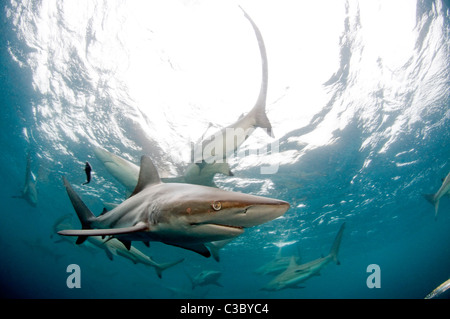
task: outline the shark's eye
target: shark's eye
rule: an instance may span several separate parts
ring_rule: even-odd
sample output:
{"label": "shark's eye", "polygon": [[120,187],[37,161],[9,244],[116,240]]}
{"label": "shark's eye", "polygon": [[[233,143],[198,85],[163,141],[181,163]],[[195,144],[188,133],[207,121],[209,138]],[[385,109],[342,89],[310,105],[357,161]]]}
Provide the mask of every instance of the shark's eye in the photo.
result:
{"label": "shark's eye", "polygon": [[218,202],[214,202],[211,204],[212,208],[216,211],[218,211],[222,208],[222,204],[221,203],[217,201]]}

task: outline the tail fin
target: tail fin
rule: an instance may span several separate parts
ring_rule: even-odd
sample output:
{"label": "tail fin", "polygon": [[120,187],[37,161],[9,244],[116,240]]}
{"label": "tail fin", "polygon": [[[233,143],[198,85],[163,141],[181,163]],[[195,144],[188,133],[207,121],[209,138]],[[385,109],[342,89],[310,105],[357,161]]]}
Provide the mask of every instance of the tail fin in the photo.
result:
{"label": "tail fin", "polygon": [[266,129],[267,134],[274,138],[271,124],[266,114],[265,110],[267,94],[268,84],[268,68],[267,55],[263,38],[259,29],[255,23],[242,7],[240,7],[246,17],[252,25],[257,39],[260,51],[261,58],[262,72],[262,77],[259,95],[255,105],[251,112],[254,112],[255,126]]}
{"label": "tail fin", "polygon": [[184,261],[184,258],[181,258],[181,259],[174,262],[160,264],[156,267],[155,268],[157,275],[160,278],[162,278],[162,271],[163,271],[180,263]]}
{"label": "tail fin", "polygon": [[[82,226],[82,229],[92,229],[91,225],[92,221],[94,221],[96,217],[95,216],[84,203],[78,195],[73,189],[72,187],[65,177],[63,175],[63,182],[69,197]],[[79,236],[75,244],[80,244],[84,242],[87,238],[87,236]]]}
{"label": "tail fin", "polygon": [[329,255],[332,256],[332,257],[335,262],[335,263],[339,265],[340,263],[338,260],[338,254],[342,238],[343,232],[345,228],[345,221],[341,226],[339,231],[335,239]]}
{"label": "tail fin", "polygon": [[439,200],[436,200],[435,198],[435,194],[423,194],[423,197],[430,203],[434,206],[435,210],[435,218],[437,218],[438,211],[439,207]]}

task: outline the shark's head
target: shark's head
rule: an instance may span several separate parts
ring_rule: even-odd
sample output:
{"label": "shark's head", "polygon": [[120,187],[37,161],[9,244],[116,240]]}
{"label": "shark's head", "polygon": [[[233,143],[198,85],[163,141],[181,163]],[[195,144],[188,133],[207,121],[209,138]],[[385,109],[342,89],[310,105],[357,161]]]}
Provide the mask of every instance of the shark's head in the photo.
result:
{"label": "shark's head", "polygon": [[[215,188],[196,185],[175,184],[161,184],[159,187],[164,189],[164,193],[170,194],[160,207],[164,206],[165,213],[159,215],[158,223],[161,228],[176,228],[179,235],[182,231],[187,236],[191,236],[197,238],[201,237],[205,241],[215,241],[235,237],[243,233],[244,229],[265,223],[283,215],[290,207],[288,203],[280,200],[228,191]],[[150,225],[156,222],[150,220]],[[163,199],[164,195],[159,197]]]}

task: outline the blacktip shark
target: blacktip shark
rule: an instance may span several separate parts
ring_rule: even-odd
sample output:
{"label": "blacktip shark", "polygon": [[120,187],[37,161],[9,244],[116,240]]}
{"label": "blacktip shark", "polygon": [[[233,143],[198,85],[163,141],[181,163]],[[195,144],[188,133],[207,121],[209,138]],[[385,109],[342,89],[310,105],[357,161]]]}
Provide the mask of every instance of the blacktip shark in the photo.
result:
{"label": "blacktip shark", "polygon": [[222,129],[194,146],[194,162],[198,164],[202,170],[204,165],[215,163],[221,163],[226,162],[226,158],[235,152],[257,127],[263,128],[269,136],[274,137],[271,124],[266,114],[266,103],[268,84],[268,66],[266,49],[263,38],[259,29],[255,23],[242,7],[240,7],[244,14],[251,24],[254,30],[258,43],[260,51],[262,68],[262,76],[260,90],[258,97],[254,106],[245,116],[241,116],[236,122]]}
{"label": "blacktip shark", "polygon": [[192,289],[193,289],[198,286],[215,285],[221,287],[223,287],[218,281],[222,274],[220,271],[208,270],[204,270],[198,274],[193,278],[188,274],[186,273],[188,277],[191,282],[191,285]]}
{"label": "blacktip shark", "polygon": [[133,246],[130,246],[129,250],[118,240],[115,238],[108,239],[104,239],[100,236],[90,236],[87,240],[91,243],[99,248],[104,250],[110,260],[113,260],[113,255],[120,256],[130,260],[135,264],[140,263],[154,268],[159,278],[162,278],[162,271],[174,266],[184,261],[184,257],[173,262],[163,263],[159,263],[155,262],[152,258],[146,255],[141,251]]}
{"label": "blacktip shark", "polygon": [[36,185],[37,181],[36,178],[31,169],[31,157],[30,153],[28,153],[27,158],[27,162],[25,176],[25,181],[24,186],[21,192],[21,195],[17,196],[11,196],[14,198],[21,198],[26,200],[31,206],[36,207],[37,207],[38,199],[38,195]]}
{"label": "blacktip shark", "polygon": [[[132,193],[137,185],[139,173],[139,166],[130,161],[129,161],[98,146],[93,149],[96,156],[102,163],[110,174],[120,183],[125,187],[128,194]],[[209,186],[214,186],[213,177],[218,173],[230,176],[234,175],[231,172],[227,163],[217,163],[209,164],[200,169],[198,165],[191,163],[187,167],[183,176],[170,178],[162,178],[162,181],[172,183],[185,183]]]}
{"label": "blacktip shark", "polygon": [[[109,152],[100,147],[95,147],[94,152],[98,159],[100,159],[110,174],[126,188],[128,195],[132,194],[138,182],[139,170],[139,166],[119,156]],[[215,163],[213,164],[208,164],[206,168],[203,169],[201,173],[194,173],[199,171],[198,165],[192,164],[189,167],[193,170],[187,170],[184,177],[180,178],[162,178],[162,182],[168,182],[196,184],[201,181],[200,185],[211,186],[213,175],[222,169],[224,175],[229,166],[225,163]],[[234,238],[225,240],[216,241],[205,244],[208,248],[216,261],[219,261],[219,251]],[[108,211],[113,209],[119,205],[117,204],[104,202],[103,204]],[[209,170],[211,174],[208,173]]]}
{"label": "blacktip shark", "polygon": [[441,186],[438,191],[434,194],[426,194],[422,195],[435,207],[435,218],[437,218],[438,211],[441,198],[446,195],[450,197],[450,173],[448,173],[446,177],[443,180],[443,182]]}
{"label": "blacktip shark", "polygon": [[295,260],[294,256],[291,257],[291,261],[288,268],[283,272],[277,276],[261,290],[276,291],[287,288],[304,288],[297,285],[314,276],[317,276],[326,265],[332,261],[336,262],[336,264],[340,264],[337,257],[343,233],[345,227],[345,223],[343,223],[335,239],[329,254],[325,256],[304,264],[298,265]]}
{"label": "blacktip shark", "polygon": [[[290,264],[292,259],[291,256],[282,256],[281,253],[281,248],[280,248],[277,253],[274,259],[256,269],[255,272],[256,274],[265,275],[275,275],[280,273],[286,270]],[[299,253],[299,256],[295,257],[295,261],[298,265],[301,261],[301,258]]]}
{"label": "blacktip shark", "polygon": [[[132,245],[128,251],[121,242],[114,238],[105,239],[100,236],[90,236],[87,240],[81,247],[96,249],[98,252],[98,248],[104,251],[110,260],[114,259],[113,255],[122,257],[130,260],[135,264],[140,263],[154,268],[158,277],[162,279],[162,272],[167,269],[176,265],[184,261],[184,257],[173,262],[162,263],[158,263],[138,249],[133,246]],[[72,215],[67,214],[57,219],[52,227],[55,234],[60,230],[66,227],[72,227],[71,223]],[[63,237],[61,238],[74,238],[72,237]],[[91,244],[86,247],[86,243]],[[75,242],[70,241],[73,245]]]}
{"label": "blacktip shark", "polygon": [[205,244],[212,242],[232,239],[242,234],[245,228],[262,224],[281,216],[289,209],[290,205],[285,201],[264,197],[228,191],[206,186],[178,183],[162,183],[158,173],[150,158],[144,155],[141,159],[140,171],[137,185],[131,196],[115,208],[96,217],[83,202],[67,180],[63,177],[65,187],[77,215],[81,221],[82,229],[78,230],[71,229],[59,231],[58,234],[68,236],[79,236],[77,242],[79,244],[85,241],[88,236],[112,236],[118,239],[129,249],[132,241],[141,241],[145,243],[156,241],[194,251],[206,257],[212,256]]}
{"label": "blacktip shark", "polygon": [[[209,186],[214,186],[213,178],[217,174],[223,174],[227,176],[233,176],[228,163],[222,161],[228,156],[236,151],[242,143],[246,140],[256,127],[264,128],[269,135],[273,137],[272,127],[265,110],[268,84],[268,67],[267,56],[264,41],[260,31],[258,27],[246,12],[241,8],[245,16],[250,22],[254,30],[260,50],[262,70],[262,77],[259,95],[255,104],[250,112],[246,115],[241,117],[233,124],[227,127],[207,138],[200,141],[194,146],[193,163],[188,165],[182,177],[164,179],[165,182],[178,182]],[[130,162],[99,147],[95,147],[94,152],[97,157],[104,165],[110,174],[126,187],[127,191],[132,192],[136,185],[139,172],[139,167],[135,164]],[[219,149],[223,148],[222,156],[219,156]],[[209,152],[214,154],[208,156],[203,156]]]}

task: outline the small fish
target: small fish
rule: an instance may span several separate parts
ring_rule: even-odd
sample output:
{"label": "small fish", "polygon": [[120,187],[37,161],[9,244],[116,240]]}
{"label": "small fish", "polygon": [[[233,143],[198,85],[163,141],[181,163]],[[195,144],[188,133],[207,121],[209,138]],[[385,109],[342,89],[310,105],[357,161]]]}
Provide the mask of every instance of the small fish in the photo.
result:
{"label": "small fish", "polygon": [[90,164],[86,160],[85,169],[85,170],[87,181],[81,185],[85,185],[88,184],[91,180],[91,174],[92,168]]}

